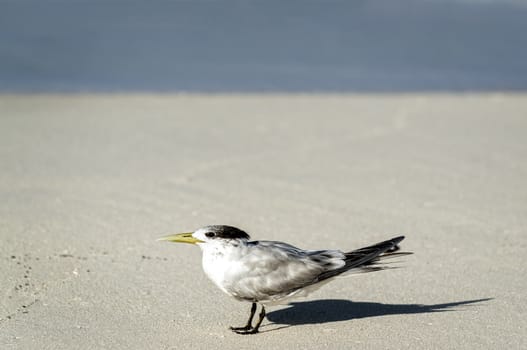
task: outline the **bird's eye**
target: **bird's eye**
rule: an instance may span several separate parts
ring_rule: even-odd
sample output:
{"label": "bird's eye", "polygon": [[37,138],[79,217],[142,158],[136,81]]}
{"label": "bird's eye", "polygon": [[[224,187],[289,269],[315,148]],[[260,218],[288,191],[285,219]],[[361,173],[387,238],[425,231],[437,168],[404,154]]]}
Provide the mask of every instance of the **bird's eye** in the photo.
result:
{"label": "bird's eye", "polygon": [[206,234],[205,232],[205,236],[210,238],[215,236],[216,235],[212,232],[207,232]]}

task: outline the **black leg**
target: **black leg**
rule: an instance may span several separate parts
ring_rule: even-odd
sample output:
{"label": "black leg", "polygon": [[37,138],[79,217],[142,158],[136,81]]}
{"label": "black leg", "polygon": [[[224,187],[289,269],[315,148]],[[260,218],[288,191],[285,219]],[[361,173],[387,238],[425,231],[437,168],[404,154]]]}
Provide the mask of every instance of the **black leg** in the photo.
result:
{"label": "black leg", "polygon": [[260,326],[262,322],[266,315],[265,309],[263,305],[261,311],[259,315],[259,319],[256,325],[252,330],[251,332],[254,334],[254,333],[258,333],[259,329]]}
{"label": "black leg", "polygon": [[255,334],[259,332],[259,328],[266,314],[264,306],[262,304],[261,312],[260,312],[258,321],[254,328],[251,329],[251,328],[244,330],[234,330],[236,333],[245,335],[250,334]]}
{"label": "black leg", "polygon": [[240,333],[237,331],[242,331],[242,332],[251,330],[252,328],[252,321],[257,307],[256,303],[252,303],[251,309],[250,312],[250,316],[246,325],[247,326],[239,327],[230,327],[230,329],[238,333]]}

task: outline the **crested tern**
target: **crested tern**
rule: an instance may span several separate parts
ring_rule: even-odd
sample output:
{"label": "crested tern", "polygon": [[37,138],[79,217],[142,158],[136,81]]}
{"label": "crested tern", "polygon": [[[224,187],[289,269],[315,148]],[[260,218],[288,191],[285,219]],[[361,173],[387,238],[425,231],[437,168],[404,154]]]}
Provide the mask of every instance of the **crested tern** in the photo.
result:
{"label": "crested tern", "polygon": [[[317,289],[337,276],[352,272],[370,272],[389,268],[380,263],[383,259],[410,254],[410,252],[399,252],[398,244],[405,236],[399,236],[383,242],[348,252],[336,250],[304,250],[283,242],[273,241],[250,241],[250,236],[242,230],[235,227],[223,225],[213,225],[200,228],[194,232],[176,234],[163,237],[158,240],[196,244],[202,249],[202,266],[205,273],[222,291],[238,300],[252,303],[248,323],[242,327],[229,327],[233,331],[240,334],[256,334],[265,316],[265,306],[280,303],[293,297],[305,296],[310,292]],[[261,304],[261,311],[255,326],[251,325],[257,308],[257,304]]]}

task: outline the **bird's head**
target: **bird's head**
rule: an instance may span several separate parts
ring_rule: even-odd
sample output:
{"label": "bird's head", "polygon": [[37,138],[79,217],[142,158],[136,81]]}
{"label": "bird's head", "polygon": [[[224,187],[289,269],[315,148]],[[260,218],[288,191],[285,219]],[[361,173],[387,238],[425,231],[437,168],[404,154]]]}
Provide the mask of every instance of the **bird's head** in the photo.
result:
{"label": "bird's head", "polygon": [[247,233],[242,230],[232,226],[220,225],[211,225],[200,228],[194,232],[174,234],[159,238],[158,240],[165,241],[196,244],[200,245],[204,244],[218,242],[224,242],[236,240],[247,240],[251,237]]}

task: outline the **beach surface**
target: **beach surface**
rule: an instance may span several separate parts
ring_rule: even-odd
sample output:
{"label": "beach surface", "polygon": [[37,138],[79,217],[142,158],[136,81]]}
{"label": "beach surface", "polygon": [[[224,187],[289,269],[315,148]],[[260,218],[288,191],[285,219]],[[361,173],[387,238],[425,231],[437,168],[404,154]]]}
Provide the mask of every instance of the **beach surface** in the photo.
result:
{"label": "beach surface", "polygon": [[[412,349],[520,349],[527,343],[527,260],[527,94],[229,95],[144,94],[120,95],[0,95],[0,349],[304,349],[309,348]],[[302,248],[350,250],[403,234],[402,250],[415,252],[395,264],[402,268],[337,279],[316,292],[289,305],[270,307],[260,335],[234,335],[227,327],[245,324],[250,305],[232,300],[215,287],[202,272],[200,248],[155,241],[161,235],[191,231],[206,224],[230,224],[248,231],[254,239],[282,240]]]}

